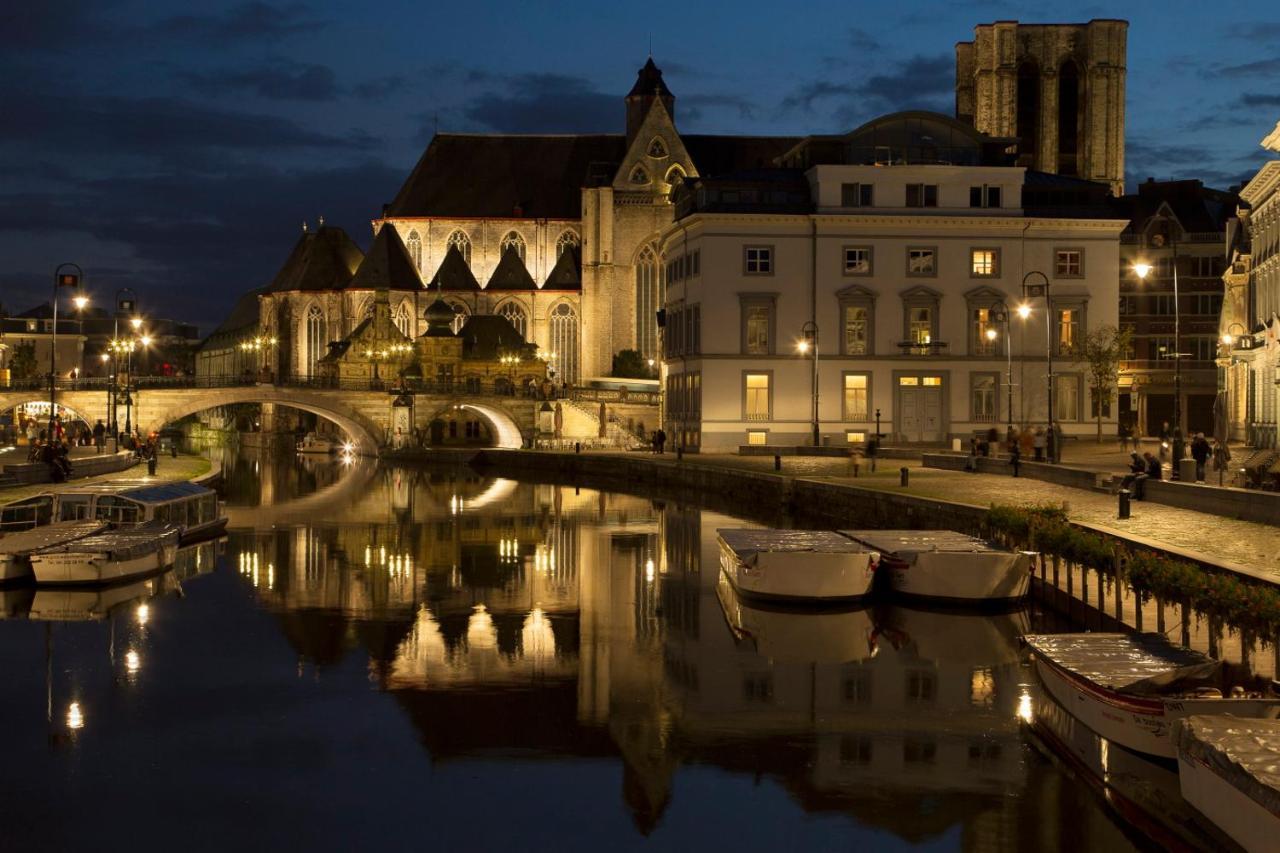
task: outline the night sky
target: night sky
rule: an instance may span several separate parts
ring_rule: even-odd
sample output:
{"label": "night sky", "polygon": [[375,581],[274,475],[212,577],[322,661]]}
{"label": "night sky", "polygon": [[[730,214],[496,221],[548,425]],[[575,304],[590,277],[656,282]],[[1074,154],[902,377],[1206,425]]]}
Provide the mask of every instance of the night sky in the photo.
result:
{"label": "night sky", "polygon": [[110,0],[13,0],[0,7],[0,301],[12,313],[47,299],[53,268],[65,260],[83,265],[96,303],[107,307],[116,288],[134,286],[147,313],[178,316],[211,331],[241,292],[269,281],[307,220],[340,225],[367,249],[370,222],[408,174],[434,130],[496,132],[621,132],[624,96],[650,49],[675,95],[678,127],[685,132],[794,134],[845,131],[876,115],[911,107],[953,112],[954,42],[971,39],[973,25],[1003,19],[1052,23],[1118,16],[1130,19],[1127,130],[1128,179],[1197,177],[1221,189],[1246,179],[1267,156],[1257,143],[1280,119],[1280,15],[1273,0],[1228,3],[910,2],[543,3],[333,2],[142,3]]}

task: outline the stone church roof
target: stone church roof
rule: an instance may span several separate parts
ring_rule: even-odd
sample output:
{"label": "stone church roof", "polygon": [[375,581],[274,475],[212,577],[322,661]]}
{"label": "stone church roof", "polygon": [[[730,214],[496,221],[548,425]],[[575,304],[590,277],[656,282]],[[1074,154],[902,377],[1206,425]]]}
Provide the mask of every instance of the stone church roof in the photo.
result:
{"label": "stone church roof", "polygon": [[672,97],[672,93],[663,80],[662,72],[656,65],[650,56],[645,64],[639,71],[636,82],[627,97],[646,95],[658,95]]}
{"label": "stone church roof", "polygon": [[526,341],[505,316],[490,314],[471,315],[459,331],[457,336],[463,339],[463,358],[469,359],[496,360],[502,353],[519,352],[524,356],[531,359],[536,356],[537,346]]}
{"label": "stone church roof", "polygon": [[[627,141],[624,135],[497,135],[437,134],[383,216],[388,218],[420,216],[449,217],[514,217],[580,220],[581,216],[581,187],[610,183],[626,154]],[[706,175],[766,167],[798,142],[801,137],[680,135],[699,173]]]}
{"label": "stone church roof", "polygon": [[258,328],[260,321],[259,297],[265,292],[265,288],[257,288],[240,296],[229,314],[224,320],[200,345],[201,350],[216,348],[225,343],[235,341]]}
{"label": "stone church roof", "polygon": [[382,288],[398,291],[417,291],[423,289],[423,282],[415,264],[394,227],[387,225],[380,229],[368,253],[360,264],[351,280],[345,285],[346,289],[376,290]]}
{"label": "stone church roof", "polygon": [[537,286],[527,269],[518,251],[513,247],[508,247],[503,253],[486,286],[487,291],[503,290],[508,291],[523,291],[536,290]]}
{"label": "stone church roof", "polygon": [[548,276],[543,288],[545,290],[582,290],[581,268],[579,252],[576,248],[567,248],[560,256]]}
{"label": "stone church roof", "polygon": [[307,231],[302,234],[285,263],[264,291],[270,293],[293,291],[314,291],[340,289],[348,283],[363,258],[363,253],[340,227],[322,226],[315,231]]}
{"label": "stone church roof", "polygon": [[429,289],[433,290],[475,292],[481,290],[480,286],[459,250],[456,246],[451,246],[428,285]]}

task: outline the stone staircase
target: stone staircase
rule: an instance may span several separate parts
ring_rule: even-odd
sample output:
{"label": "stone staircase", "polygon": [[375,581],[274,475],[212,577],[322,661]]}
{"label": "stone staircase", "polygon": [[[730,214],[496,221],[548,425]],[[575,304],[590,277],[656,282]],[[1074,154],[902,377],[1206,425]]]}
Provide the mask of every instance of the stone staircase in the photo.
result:
{"label": "stone staircase", "polygon": [[600,437],[600,423],[597,405],[580,403],[566,399],[561,401],[563,415],[562,440],[568,442],[580,442],[591,447],[607,447],[625,449],[632,449],[643,446],[647,443],[618,422],[611,421],[606,424],[605,435]]}

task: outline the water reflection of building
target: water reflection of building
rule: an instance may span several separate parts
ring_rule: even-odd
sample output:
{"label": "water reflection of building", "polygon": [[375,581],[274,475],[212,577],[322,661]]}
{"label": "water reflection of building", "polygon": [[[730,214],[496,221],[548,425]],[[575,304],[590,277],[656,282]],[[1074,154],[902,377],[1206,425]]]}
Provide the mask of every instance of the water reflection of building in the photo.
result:
{"label": "water reflection of building", "polygon": [[966,849],[1010,849],[1028,839],[1031,805],[1018,798],[1029,778],[1016,720],[1022,679],[1016,652],[1017,616],[971,617],[900,610],[808,616],[729,607],[734,632],[718,597],[714,529],[732,521],[700,510],[554,485],[516,484],[476,477],[403,472],[374,479],[352,506],[312,525],[236,537],[242,569],[303,659],[325,666],[363,648],[372,680],[396,698],[436,762],[498,751],[535,759],[617,755],[623,765],[622,796],[642,833],[657,826],[671,798],[672,781],[681,763],[705,763],[773,778],[807,809],[838,811],[911,840],[959,830]]}

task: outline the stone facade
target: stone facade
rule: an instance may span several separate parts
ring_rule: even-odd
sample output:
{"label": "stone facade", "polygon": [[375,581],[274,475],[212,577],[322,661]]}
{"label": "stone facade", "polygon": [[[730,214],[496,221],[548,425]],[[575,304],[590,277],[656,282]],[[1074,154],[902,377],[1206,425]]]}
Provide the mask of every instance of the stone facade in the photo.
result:
{"label": "stone facade", "polygon": [[956,44],[956,117],[993,136],[1019,138],[1019,164],[1036,170],[1110,183],[1116,196],[1124,192],[1124,132],[1127,38],[1127,21],[1096,19],[1084,24],[1022,24],[1014,20],[976,26],[974,41]]}

